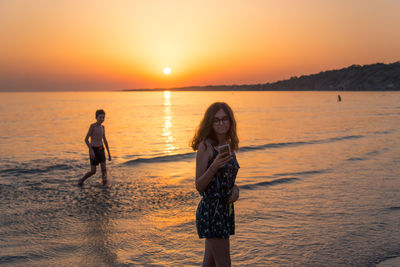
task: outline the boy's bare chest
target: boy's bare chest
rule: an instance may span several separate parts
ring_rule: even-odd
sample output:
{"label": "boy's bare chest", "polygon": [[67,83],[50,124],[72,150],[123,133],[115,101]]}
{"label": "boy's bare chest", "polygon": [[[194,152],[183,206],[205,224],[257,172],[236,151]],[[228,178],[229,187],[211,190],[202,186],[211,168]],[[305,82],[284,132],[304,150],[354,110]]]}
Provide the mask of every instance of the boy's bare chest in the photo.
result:
{"label": "boy's bare chest", "polygon": [[101,126],[94,126],[93,128],[92,137],[95,138],[101,138],[103,135],[103,127]]}

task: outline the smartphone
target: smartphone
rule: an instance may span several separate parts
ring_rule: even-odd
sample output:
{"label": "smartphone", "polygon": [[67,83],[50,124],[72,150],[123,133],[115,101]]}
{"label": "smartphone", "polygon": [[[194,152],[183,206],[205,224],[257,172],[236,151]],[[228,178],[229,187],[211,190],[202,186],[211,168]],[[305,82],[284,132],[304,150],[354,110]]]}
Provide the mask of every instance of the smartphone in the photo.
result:
{"label": "smartphone", "polygon": [[223,145],[218,147],[217,149],[219,153],[229,153],[227,154],[231,155],[231,152],[229,144],[225,144]]}

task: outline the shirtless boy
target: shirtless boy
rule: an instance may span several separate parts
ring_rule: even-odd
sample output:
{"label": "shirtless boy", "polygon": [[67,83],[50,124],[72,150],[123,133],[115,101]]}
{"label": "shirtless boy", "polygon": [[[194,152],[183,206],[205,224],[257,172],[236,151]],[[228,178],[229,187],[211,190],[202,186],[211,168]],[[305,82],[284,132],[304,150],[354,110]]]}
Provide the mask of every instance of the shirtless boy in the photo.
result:
{"label": "shirtless boy", "polygon": [[[100,109],[96,111],[96,118],[97,122],[91,124],[85,139],[85,142],[89,149],[90,161],[91,166],[91,170],[87,173],[78,181],[78,185],[81,186],[83,185],[84,181],[96,173],[96,168],[99,163],[101,165],[102,177],[103,186],[107,184],[107,178],[106,161],[103,143],[103,141],[108,153],[109,161],[111,161],[111,157],[109,149],[107,140],[105,134],[105,129],[103,125],[100,125],[104,122],[105,116],[105,111]],[[90,144],[89,141],[89,136],[90,138]]]}

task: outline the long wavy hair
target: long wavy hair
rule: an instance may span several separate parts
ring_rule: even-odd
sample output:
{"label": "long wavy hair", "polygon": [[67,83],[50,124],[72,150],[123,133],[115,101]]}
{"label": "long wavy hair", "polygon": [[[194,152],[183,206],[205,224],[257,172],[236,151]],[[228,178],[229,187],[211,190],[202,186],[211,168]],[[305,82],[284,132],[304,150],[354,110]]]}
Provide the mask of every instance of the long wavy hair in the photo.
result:
{"label": "long wavy hair", "polygon": [[239,140],[237,135],[236,122],[233,112],[229,105],[223,102],[216,102],[211,104],[206,111],[204,116],[190,144],[194,151],[198,150],[199,144],[207,139],[210,139],[214,145],[218,144],[218,140],[213,128],[213,124],[215,115],[221,108],[228,115],[230,123],[230,127],[227,134],[227,141],[230,146],[231,151],[237,151],[239,148]]}

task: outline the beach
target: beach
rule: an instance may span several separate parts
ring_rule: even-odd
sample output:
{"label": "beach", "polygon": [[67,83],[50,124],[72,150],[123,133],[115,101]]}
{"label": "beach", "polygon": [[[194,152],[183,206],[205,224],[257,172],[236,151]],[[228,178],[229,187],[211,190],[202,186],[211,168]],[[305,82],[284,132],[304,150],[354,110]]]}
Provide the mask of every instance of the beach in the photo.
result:
{"label": "beach", "polygon": [[[206,108],[215,101],[226,101],[232,108],[237,119],[240,150],[237,154],[240,168],[237,178],[241,198],[235,204],[236,234],[231,237],[232,264],[239,266],[395,266],[399,264],[400,248],[400,191],[400,157],[398,153],[400,145],[400,92],[340,92],[343,101],[337,102],[337,92],[156,92],[2,93],[0,120],[0,193],[0,264],[11,266],[26,265],[132,266],[137,265],[162,266],[199,266],[203,260],[204,240],[198,239],[195,223],[196,208],[201,198],[194,186],[195,153],[188,145]],[[78,179],[90,169],[87,149],[84,140],[90,124],[94,122],[94,112],[101,107],[106,113],[104,125],[113,160],[107,162],[108,173],[113,182],[111,187],[101,187],[101,169],[82,187],[77,186]]]}

